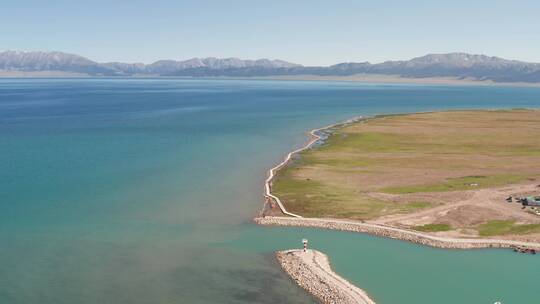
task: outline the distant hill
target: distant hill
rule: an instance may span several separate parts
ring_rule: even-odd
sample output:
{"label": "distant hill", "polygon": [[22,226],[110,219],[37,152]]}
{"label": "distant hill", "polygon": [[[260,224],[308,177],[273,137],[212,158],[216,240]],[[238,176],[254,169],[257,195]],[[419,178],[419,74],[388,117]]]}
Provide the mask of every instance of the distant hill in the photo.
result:
{"label": "distant hill", "polygon": [[77,55],[59,52],[35,52],[5,51],[0,53],[0,71],[7,72],[33,72],[54,71],[76,73],[94,76],[131,76],[135,75],[160,76],[178,76],[201,77],[227,76],[242,77],[297,75],[336,76],[349,76],[358,74],[393,75],[410,78],[449,77],[460,79],[488,80],[496,82],[517,82],[540,83],[540,64],[505,59],[483,55],[476,55],[464,53],[431,54],[404,61],[387,61],[382,63],[374,64],[367,62],[359,62],[341,63],[327,67],[305,66],[280,60],[261,59],[257,60],[244,60],[236,58],[195,58],[183,61],[167,60],[160,60],[150,64],[113,62],[105,63],[99,63]]}
{"label": "distant hill", "polygon": [[81,73],[85,73],[91,75],[108,75],[110,70],[93,61],[77,55],[58,52],[32,52],[10,51],[0,52],[0,70],[32,72],[33,71],[57,71]]}
{"label": "distant hill", "polygon": [[540,82],[540,64],[536,63],[530,63],[493,57],[482,55],[475,55],[464,53],[450,53],[448,54],[431,54],[406,61],[389,61],[379,64],[366,66],[365,73],[386,74],[393,74],[405,77],[421,78],[424,77],[442,77],[473,78],[479,80],[491,80],[497,82]]}
{"label": "distant hill", "polygon": [[[5,51],[0,53],[0,70],[7,71],[22,71],[27,72],[50,71],[59,71],[81,73],[96,76],[127,76],[139,74],[155,75],[160,76],[171,76],[177,73],[198,76],[206,76],[200,71],[216,71],[239,70],[243,69],[250,70],[269,70],[286,69],[296,67],[301,67],[301,65],[295,64],[280,60],[258,59],[260,60],[244,60],[236,58],[195,58],[183,61],[167,60],[163,60],[157,61],[151,64],[111,62],[107,63],[99,63],[77,55],[59,52],[37,52]],[[190,71],[188,74],[181,71]],[[226,72],[216,73],[223,74]]]}

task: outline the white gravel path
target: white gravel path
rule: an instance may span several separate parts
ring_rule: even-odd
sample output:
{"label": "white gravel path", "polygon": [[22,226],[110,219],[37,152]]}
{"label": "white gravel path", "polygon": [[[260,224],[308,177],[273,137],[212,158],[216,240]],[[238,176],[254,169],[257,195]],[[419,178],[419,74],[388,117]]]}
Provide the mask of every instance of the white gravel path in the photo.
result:
{"label": "white gravel path", "polygon": [[309,148],[319,140],[323,138],[318,134],[318,133],[324,130],[341,125],[351,123],[362,119],[362,117],[356,117],[340,123],[330,125],[325,127],[314,129],[309,132],[310,136],[310,140],[302,147],[291,152],[287,154],[283,161],[268,171],[268,177],[265,182],[265,192],[264,194],[267,199],[271,198],[276,202],[283,213],[290,216],[298,218],[302,218],[302,216],[292,213],[287,211],[280,199],[276,196],[272,194],[271,189],[271,184],[276,172],[288,163],[294,155]]}

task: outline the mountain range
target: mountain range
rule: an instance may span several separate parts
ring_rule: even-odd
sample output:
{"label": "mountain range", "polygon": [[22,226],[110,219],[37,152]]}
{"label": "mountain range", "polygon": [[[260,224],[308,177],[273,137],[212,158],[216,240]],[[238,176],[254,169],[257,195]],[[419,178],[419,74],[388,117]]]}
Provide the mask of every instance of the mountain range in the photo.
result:
{"label": "mountain range", "polygon": [[91,76],[159,76],[213,77],[220,76],[244,77],[271,76],[309,75],[320,76],[350,76],[359,74],[376,75],[391,75],[409,78],[449,77],[459,79],[487,80],[495,82],[519,82],[536,83],[540,82],[540,64],[513,60],[509,60],[491,56],[462,53],[432,54],[403,61],[390,61],[374,64],[367,62],[353,62],[341,63],[329,66],[305,66],[280,60],[261,59],[257,60],[244,60],[236,58],[195,58],[183,61],[167,60],[160,60],[150,64],[113,62],[103,63],[96,62],[78,55],[59,52],[44,52],[2,51],[0,55],[0,70],[4,76],[12,72],[58,72],[73,73]]}

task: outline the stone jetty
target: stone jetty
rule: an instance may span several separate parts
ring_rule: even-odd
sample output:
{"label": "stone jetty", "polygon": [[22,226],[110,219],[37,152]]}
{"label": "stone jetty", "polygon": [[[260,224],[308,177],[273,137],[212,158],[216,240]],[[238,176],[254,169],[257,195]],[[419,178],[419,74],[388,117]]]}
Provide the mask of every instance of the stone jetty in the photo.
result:
{"label": "stone jetty", "polygon": [[253,219],[257,223],[263,225],[272,225],[321,228],[336,230],[366,233],[379,236],[403,240],[415,243],[439,248],[458,249],[493,248],[523,248],[536,251],[540,250],[540,243],[518,241],[499,239],[463,238],[454,238],[442,237],[404,229],[377,224],[346,220],[313,218],[298,218],[266,216]]}
{"label": "stone jetty", "polygon": [[296,250],[289,250],[277,252],[277,257],[282,267],[295,281],[300,286],[313,295],[323,303],[356,304],[376,304],[364,291],[350,283],[332,271],[329,261],[326,255],[316,250],[305,250],[300,249]]}

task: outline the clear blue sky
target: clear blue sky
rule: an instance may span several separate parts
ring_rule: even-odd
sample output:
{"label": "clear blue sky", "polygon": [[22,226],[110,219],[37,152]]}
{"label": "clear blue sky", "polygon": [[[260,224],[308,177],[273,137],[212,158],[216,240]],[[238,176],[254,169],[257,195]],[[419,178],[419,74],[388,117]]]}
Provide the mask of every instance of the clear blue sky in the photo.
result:
{"label": "clear blue sky", "polygon": [[421,1],[390,1],[386,0],[356,1],[279,0],[265,1],[213,1],[205,0],[189,1],[89,0],[85,1],[29,0],[0,0],[0,50],[56,50],[78,54],[97,61],[151,62],[160,59],[184,59],[195,57],[277,58],[309,65],[325,65],[347,61],[363,61],[378,62],[390,59],[405,59],[426,54],[458,51],[485,54],[540,63],[540,0],[524,1],[475,1],[471,0]]}

